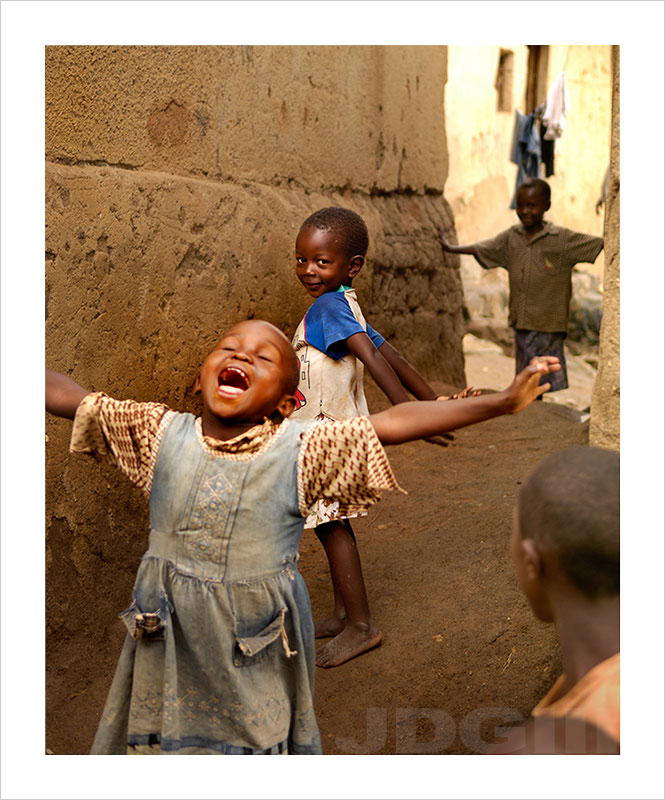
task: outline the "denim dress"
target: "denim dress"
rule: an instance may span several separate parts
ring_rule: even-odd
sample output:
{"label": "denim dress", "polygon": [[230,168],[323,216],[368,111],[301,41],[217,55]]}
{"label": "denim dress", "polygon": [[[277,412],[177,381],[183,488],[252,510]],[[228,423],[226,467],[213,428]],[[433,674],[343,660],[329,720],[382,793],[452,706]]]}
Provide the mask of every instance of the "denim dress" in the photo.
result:
{"label": "denim dress", "polygon": [[313,707],[314,661],[314,633],[308,594],[295,562],[304,522],[298,507],[297,461],[301,435],[312,422],[293,422],[282,426],[265,447],[236,461],[206,446],[192,415],[170,412],[159,446],[150,496],[150,541],[138,571],[131,606],[121,615],[129,630],[92,749],[92,754],[122,754],[136,752],[187,754],[320,754],[321,745]]}

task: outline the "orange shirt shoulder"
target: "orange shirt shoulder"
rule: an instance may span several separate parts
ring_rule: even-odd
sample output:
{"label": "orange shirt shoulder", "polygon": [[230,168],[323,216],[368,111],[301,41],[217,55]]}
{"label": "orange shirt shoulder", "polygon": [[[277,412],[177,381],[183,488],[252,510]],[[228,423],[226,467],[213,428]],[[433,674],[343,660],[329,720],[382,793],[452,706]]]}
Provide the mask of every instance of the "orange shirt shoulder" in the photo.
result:
{"label": "orange shirt shoulder", "polygon": [[545,696],[535,707],[532,712],[533,717],[551,716],[556,717],[575,717],[596,725],[618,742],[620,737],[620,653],[615,655],[599,663],[587,673],[566,694],[560,695],[565,676],[560,677]]}

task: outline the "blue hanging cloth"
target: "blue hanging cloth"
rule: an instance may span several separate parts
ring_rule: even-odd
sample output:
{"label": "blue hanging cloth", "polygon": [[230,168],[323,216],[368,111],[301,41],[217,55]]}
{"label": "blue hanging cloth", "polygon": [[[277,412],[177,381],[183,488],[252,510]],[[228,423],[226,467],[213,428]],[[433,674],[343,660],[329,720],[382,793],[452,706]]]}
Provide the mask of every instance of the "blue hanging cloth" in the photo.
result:
{"label": "blue hanging cloth", "polygon": [[541,146],[540,137],[533,112],[526,116],[516,109],[510,157],[511,162],[515,163],[518,167],[515,191],[509,207],[514,210],[516,206],[516,189],[527,177],[538,177],[541,158]]}

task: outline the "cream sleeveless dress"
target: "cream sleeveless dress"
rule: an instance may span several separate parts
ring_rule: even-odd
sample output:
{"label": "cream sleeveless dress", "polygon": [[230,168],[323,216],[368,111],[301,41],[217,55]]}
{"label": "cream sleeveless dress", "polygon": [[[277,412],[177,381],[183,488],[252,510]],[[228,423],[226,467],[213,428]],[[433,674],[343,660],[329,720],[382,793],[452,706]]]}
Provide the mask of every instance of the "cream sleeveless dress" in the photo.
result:
{"label": "cream sleeveless dress", "polygon": [[[291,414],[291,419],[329,419],[338,420],[361,416],[368,416],[369,412],[363,388],[364,368],[363,363],[350,353],[339,359],[332,358],[306,341],[305,336],[305,319],[304,316],[291,340],[300,364],[299,392],[298,397],[299,407]],[[358,514],[343,516],[339,514],[338,503],[319,501],[306,520],[305,528],[312,528],[324,523]],[[365,331],[367,326],[356,296],[355,289],[344,290],[344,295],[355,318]]]}

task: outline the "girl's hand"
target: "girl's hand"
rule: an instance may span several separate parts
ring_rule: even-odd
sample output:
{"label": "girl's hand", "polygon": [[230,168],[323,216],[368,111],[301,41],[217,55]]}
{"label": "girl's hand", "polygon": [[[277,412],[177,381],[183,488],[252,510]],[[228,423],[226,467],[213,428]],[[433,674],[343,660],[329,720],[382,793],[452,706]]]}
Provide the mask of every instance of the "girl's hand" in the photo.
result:
{"label": "girl's hand", "polygon": [[452,395],[450,399],[462,399],[468,397],[477,397],[481,395],[481,390],[473,390],[473,387],[466,387],[465,389],[458,393]]}
{"label": "girl's hand", "polygon": [[517,375],[511,385],[505,391],[510,404],[510,413],[518,413],[550,388],[550,382],[539,386],[539,381],[543,375],[558,371],[561,367],[557,356],[533,357],[528,366]]}
{"label": "girl's hand", "polygon": [[449,400],[462,399],[468,397],[476,397],[481,395],[481,391],[477,390],[473,391],[473,387],[466,387],[465,389],[457,393],[452,394],[451,396],[447,396],[443,395],[436,398],[438,402],[438,400]]}

